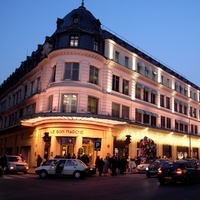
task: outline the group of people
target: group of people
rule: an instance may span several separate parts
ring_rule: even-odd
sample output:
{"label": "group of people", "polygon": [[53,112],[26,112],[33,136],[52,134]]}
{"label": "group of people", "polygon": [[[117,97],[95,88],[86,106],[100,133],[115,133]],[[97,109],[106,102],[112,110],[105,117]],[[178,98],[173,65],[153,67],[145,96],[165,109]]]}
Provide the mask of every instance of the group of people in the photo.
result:
{"label": "group of people", "polygon": [[[112,176],[117,175],[117,174],[124,175],[126,171],[130,168],[132,169],[136,168],[137,165],[140,164],[140,158],[136,157],[133,159],[131,158],[129,162],[124,156],[120,156],[112,155],[114,156],[107,155],[104,159],[99,156],[98,155],[95,161],[95,166],[99,174],[99,176],[106,175],[110,172]],[[77,158],[83,161],[85,164],[89,166],[91,164],[91,160],[90,156],[84,153],[81,155],[79,154]],[[76,157],[75,153],[71,154],[70,153],[67,155],[62,156],[56,155],[55,158],[69,158],[76,159]],[[37,161],[37,167],[41,165],[43,161],[42,157],[39,155],[38,154]]]}
{"label": "group of people", "polygon": [[95,162],[96,169],[97,167],[99,174],[99,176],[102,176],[102,174],[106,175],[109,171],[111,171],[111,175],[114,176],[118,174],[119,173],[120,175],[124,175],[127,169],[128,165],[127,159],[125,157],[121,156],[115,156],[115,155],[111,157],[107,155],[105,159],[99,157],[98,155]]}

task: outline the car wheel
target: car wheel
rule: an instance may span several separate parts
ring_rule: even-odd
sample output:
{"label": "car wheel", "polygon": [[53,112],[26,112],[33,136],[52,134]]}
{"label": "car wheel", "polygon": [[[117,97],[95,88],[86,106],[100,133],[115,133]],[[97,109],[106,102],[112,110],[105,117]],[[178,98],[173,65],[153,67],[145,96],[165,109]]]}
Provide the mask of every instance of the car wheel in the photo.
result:
{"label": "car wheel", "polygon": [[40,172],[39,175],[40,178],[45,178],[49,175],[48,174],[47,172],[43,170],[43,171]]}
{"label": "car wheel", "polygon": [[74,172],[74,176],[77,180],[78,179],[81,177],[81,173],[79,171],[75,171],[77,172]]}

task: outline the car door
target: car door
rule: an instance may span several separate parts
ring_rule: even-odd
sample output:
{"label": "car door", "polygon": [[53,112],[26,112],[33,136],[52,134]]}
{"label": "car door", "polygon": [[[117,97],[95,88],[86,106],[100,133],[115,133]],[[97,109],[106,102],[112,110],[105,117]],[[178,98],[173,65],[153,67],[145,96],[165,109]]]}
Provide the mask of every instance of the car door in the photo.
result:
{"label": "car door", "polygon": [[74,171],[76,171],[78,166],[78,162],[77,164],[76,160],[72,159],[67,159],[63,170],[63,174],[68,175],[73,175]]}
{"label": "car door", "polygon": [[186,169],[189,176],[192,181],[197,181],[199,179],[199,175],[200,175],[198,170],[197,172],[197,169],[193,163],[189,162],[187,163],[185,163],[185,169]]}
{"label": "car door", "polygon": [[48,173],[52,175],[56,173],[56,167],[59,162],[59,160],[51,160],[51,162],[50,160],[48,164],[47,162],[43,167],[45,168],[49,167]]}
{"label": "car door", "polygon": [[59,160],[57,164],[56,165],[56,174],[59,175],[63,174],[64,167],[66,162],[65,158],[64,160]]}

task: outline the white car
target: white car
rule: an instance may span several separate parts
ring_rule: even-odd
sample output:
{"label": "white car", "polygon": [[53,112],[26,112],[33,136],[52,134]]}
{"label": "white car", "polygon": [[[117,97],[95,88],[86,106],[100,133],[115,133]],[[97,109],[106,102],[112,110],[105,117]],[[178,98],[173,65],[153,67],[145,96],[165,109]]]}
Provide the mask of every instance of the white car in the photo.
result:
{"label": "white car", "polygon": [[8,155],[6,156],[7,160],[7,165],[5,170],[8,174],[9,172],[11,173],[24,172],[22,173],[26,174],[28,170],[28,164],[22,160],[20,156],[14,155]]}
{"label": "white car", "polygon": [[88,174],[89,168],[85,163],[78,159],[65,159],[59,158],[61,159],[51,159],[47,161],[41,166],[36,168],[35,171],[39,176],[41,178],[46,178],[46,177],[51,175],[58,176],[73,176],[78,179],[78,178],[83,177],[83,176]]}
{"label": "white car", "polygon": [[154,161],[152,160],[149,160],[145,161],[145,162],[138,165],[137,168],[138,173],[146,173],[146,168],[148,168],[148,166]]}

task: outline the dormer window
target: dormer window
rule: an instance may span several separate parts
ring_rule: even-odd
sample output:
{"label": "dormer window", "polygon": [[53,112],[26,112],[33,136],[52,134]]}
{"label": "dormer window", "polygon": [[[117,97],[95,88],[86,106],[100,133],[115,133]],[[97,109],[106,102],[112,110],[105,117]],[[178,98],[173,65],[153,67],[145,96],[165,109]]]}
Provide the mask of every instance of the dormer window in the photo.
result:
{"label": "dormer window", "polygon": [[70,38],[70,46],[73,47],[77,47],[78,45],[78,36],[76,35],[72,35]]}
{"label": "dormer window", "polygon": [[148,66],[145,66],[145,76],[148,77],[149,75],[149,70]]}
{"label": "dormer window", "polygon": [[115,51],[115,62],[119,63],[119,57],[120,53],[117,51]]}
{"label": "dormer window", "polygon": [[94,41],[94,51],[97,51],[98,53],[99,49],[99,42],[98,41]]}

